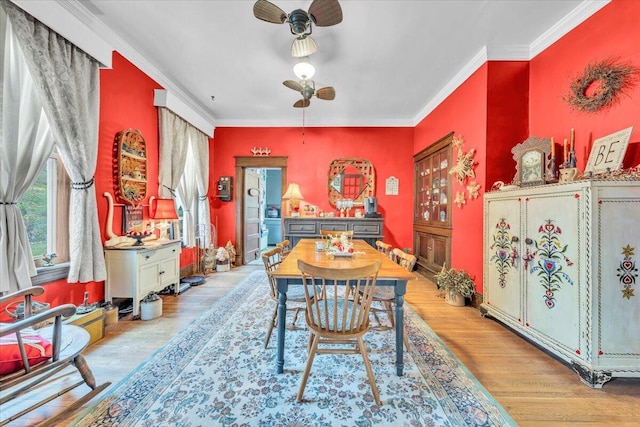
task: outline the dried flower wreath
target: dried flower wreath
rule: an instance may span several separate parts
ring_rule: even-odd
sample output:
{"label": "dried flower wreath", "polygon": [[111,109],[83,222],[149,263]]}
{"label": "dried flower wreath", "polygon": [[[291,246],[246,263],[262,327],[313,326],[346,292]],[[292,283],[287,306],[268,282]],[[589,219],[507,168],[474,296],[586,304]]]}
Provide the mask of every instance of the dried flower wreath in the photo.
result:
{"label": "dried flower wreath", "polygon": [[609,59],[597,62],[587,65],[582,75],[576,78],[570,85],[571,94],[567,95],[563,98],[571,107],[579,111],[588,112],[595,112],[613,105],[618,95],[629,89],[635,84],[637,68],[626,64],[618,64]]}

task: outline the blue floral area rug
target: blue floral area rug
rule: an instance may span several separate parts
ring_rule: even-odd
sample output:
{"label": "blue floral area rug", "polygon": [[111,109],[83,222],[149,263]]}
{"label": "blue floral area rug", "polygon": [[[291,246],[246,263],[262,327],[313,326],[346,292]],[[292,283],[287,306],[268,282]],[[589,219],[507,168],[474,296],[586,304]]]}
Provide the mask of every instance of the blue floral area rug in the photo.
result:
{"label": "blue floral area rug", "polygon": [[[214,303],[211,308],[113,388],[108,396],[87,410],[70,425],[75,426],[302,426],[511,426],[517,425],[417,314],[405,303],[405,322],[411,348],[404,353],[404,376],[398,377],[395,372],[395,340],[393,331],[371,331],[364,335],[383,405],[379,407],[374,401],[360,355],[319,355],[315,358],[302,403],[296,403],[296,396],[307,358],[308,333],[303,330],[286,330],[285,373],[276,374],[276,330],[268,347],[264,350],[264,340],[274,303],[269,297],[266,273],[259,271],[251,274],[223,297]],[[296,323],[303,327],[304,319],[300,315]]]}

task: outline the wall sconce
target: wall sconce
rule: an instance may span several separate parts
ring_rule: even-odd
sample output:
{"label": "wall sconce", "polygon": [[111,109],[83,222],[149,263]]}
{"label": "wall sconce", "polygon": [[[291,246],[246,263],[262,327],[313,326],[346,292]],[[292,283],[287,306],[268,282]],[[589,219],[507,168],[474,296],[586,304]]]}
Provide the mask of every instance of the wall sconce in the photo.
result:
{"label": "wall sconce", "polygon": [[156,199],[152,197],[150,200],[150,217],[157,222],[156,226],[160,231],[160,236],[158,240],[160,243],[169,241],[168,230],[170,226],[170,221],[179,219],[178,215],[175,208],[175,203],[173,199]]}
{"label": "wall sconce", "polygon": [[300,201],[304,198],[297,183],[290,183],[285,193],[282,197],[283,200],[289,200],[289,204],[291,209],[291,216],[299,216],[299,209]]}

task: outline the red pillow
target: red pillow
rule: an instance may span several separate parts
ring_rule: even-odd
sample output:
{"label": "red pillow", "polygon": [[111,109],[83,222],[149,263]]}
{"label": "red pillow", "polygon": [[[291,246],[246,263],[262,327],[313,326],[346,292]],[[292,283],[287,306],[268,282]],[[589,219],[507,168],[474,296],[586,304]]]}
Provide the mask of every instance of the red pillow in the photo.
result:
{"label": "red pillow", "polygon": [[[0,337],[0,375],[6,375],[17,371],[24,368],[19,347],[15,333]],[[45,361],[52,357],[52,346],[50,342],[42,337],[34,331],[30,330],[21,332],[22,339],[26,352],[29,365],[33,366]]]}

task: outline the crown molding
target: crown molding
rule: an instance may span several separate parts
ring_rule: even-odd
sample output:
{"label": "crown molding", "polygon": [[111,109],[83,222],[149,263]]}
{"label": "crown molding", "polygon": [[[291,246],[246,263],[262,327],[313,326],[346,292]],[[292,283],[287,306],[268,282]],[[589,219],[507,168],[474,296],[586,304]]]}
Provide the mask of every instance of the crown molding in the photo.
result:
{"label": "crown molding", "polygon": [[612,0],[586,0],[550,28],[533,42],[530,47],[530,60],[546,49],[565,35],[608,4]]}

